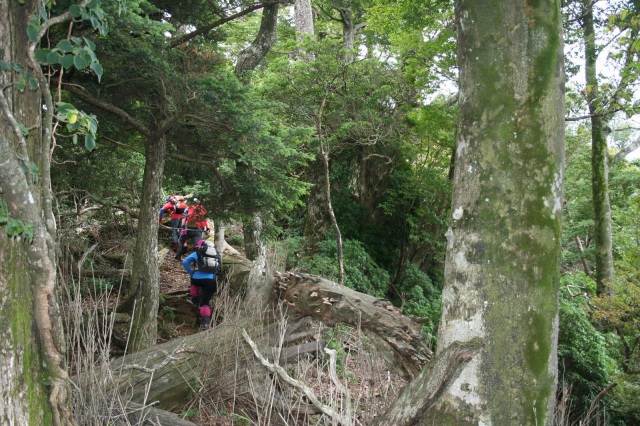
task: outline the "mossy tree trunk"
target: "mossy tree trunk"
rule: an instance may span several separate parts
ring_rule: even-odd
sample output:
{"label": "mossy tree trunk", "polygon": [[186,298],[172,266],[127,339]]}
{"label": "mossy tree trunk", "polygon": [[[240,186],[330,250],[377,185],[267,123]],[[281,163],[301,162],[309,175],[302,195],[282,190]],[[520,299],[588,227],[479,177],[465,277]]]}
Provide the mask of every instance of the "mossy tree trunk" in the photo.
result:
{"label": "mossy tree trunk", "polygon": [[20,76],[16,71],[0,70],[0,328],[0,424],[31,425],[64,425],[73,424],[69,400],[70,389],[64,358],[64,342],[56,296],[55,221],[51,211],[52,199],[50,188],[50,154],[52,147],[52,120],[54,107],[46,78],[32,56],[35,45],[30,43],[26,31],[30,16],[38,11],[41,1],[0,1],[0,45],[2,49],[2,61],[19,67],[38,81],[38,89],[19,90],[18,83]]}
{"label": "mossy tree trunk", "polygon": [[[144,140],[145,169],[144,170],[140,211],[138,217],[138,224],[129,294],[118,310],[132,312],[133,322],[129,343],[129,348],[134,351],[156,344],[157,334],[157,318],[159,290],[158,249],[158,223],[157,216],[166,152],[166,135],[186,113],[191,98],[185,99],[171,106],[176,110],[172,115],[166,116],[162,114],[162,107],[150,113],[158,118],[150,120],[154,126],[149,126],[119,107],[102,98],[72,84],[64,84],[65,90],[97,108],[114,115],[132,126]],[[165,99],[164,107],[169,106],[173,100]]]}
{"label": "mossy tree trunk", "polygon": [[454,344],[482,341],[482,347],[447,388],[439,402],[422,416],[422,423],[442,425],[491,424],[549,425],[554,413],[557,366],[558,298],[563,176],[564,98],[563,93],[563,47],[559,1],[518,2],[503,0],[490,3],[462,0],[456,4],[458,31],[458,61],[460,72],[460,110],[452,201],[452,221],[446,236],[448,240],[438,355]]}
{"label": "mossy tree trunk", "polygon": [[279,3],[269,3],[264,6],[262,14],[261,24],[257,35],[252,44],[239,53],[236,63],[235,72],[242,81],[249,82],[248,73],[256,68],[269,51],[274,44],[277,38],[277,22],[279,7]]}
{"label": "mossy tree trunk", "polygon": [[307,181],[311,182],[314,184],[310,190],[306,201],[307,207],[307,211],[304,230],[304,235],[307,246],[313,251],[316,247],[318,243],[326,238],[326,234],[332,225],[330,217],[328,213],[324,182],[324,159],[319,153],[314,160],[307,168],[305,172]]}
{"label": "mossy tree trunk", "polygon": [[583,29],[583,38],[585,53],[585,67],[586,97],[590,113],[592,148],[591,164],[592,168],[592,196],[594,211],[594,233],[597,294],[613,294],[613,284],[614,273],[612,243],[612,224],[608,177],[609,173],[607,140],[608,132],[607,115],[603,113],[600,97],[596,63],[597,59],[596,37],[593,10],[593,0],[584,0],[582,17]]}
{"label": "mossy tree trunk", "polygon": [[156,343],[157,337],[157,317],[159,302],[159,288],[160,276],[157,257],[158,249],[158,234],[157,207],[160,203],[160,193],[165,161],[166,139],[163,134],[152,134],[145,143],[145,166],[143,178],[142,199],[136,236],[135,257],[132,270],[132,276],[128,298],[133,301],[131,333],[129,339],[129,347],[134,351],[144,349]]}

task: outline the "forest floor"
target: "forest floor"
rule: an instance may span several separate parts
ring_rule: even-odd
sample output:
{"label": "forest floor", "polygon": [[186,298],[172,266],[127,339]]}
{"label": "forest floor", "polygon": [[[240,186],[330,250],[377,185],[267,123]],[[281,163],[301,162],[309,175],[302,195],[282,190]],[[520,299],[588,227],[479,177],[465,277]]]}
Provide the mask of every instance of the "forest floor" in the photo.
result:
{"label": "forest floor", "polygon": [[[331,349],[336,349],[338,354],[337,371],[339,378],[348,389],[354,414],[361,418],[370,418],[371,413],[382,412],[407,381],[388,368],[380,356],[370,352],[372,346],[367,344],[367,338],[358,330],[348,327],[336,327],[322,336],[315,335],[315,339],[325,339]],[[175,252],[169,251],[165,256],[161,269],[160,290],[162,300],[160,306],[158,332],[158,343],[200,332],[198,325],[199,318],[197,309],[190,302],[189,291],[190,283],[189,278],[180,261],[174,258]],[[341,405],[344,410],[344,401],[336,392],[336,387],[328,376],[328,360],[326,356],[315,359],[308,359],[297,366],[295,376],[313,389],[315,394],[322,402]],[[185,412],[194,413],[188,418],[197,424],[206,425],[221,425],[246,424],[238,421],[242,417],[232,414],[233,406],[221,409],[219,404],[206,405],[206,399],[196,396],[197,401],[191,401],[185,404]],[[212,301],[212,309],[218,300],[215,295]],[[195,405],[198,409],[192,410]]]}

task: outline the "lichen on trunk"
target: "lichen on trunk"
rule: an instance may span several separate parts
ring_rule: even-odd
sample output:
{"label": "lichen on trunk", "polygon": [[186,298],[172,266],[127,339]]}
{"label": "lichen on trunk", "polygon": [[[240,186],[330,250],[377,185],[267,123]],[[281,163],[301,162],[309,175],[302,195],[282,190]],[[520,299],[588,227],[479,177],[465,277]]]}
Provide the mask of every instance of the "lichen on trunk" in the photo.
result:
{"label": "lichen on trunk", "polygon": [[458,57],[460,73],[460,112],[452,203],[452,222],[449,230],[438,353],[455,343],[481,339],[484,347],[466,366],[435,408],[422,418],[430,424],[548,424],[553,411],[556,381],[556,358],[563,158],[563,58],[559,4],[554,1],[526,2],[497,1],[489,8],[483,3],[466,0],[457,3],[458,39]]}

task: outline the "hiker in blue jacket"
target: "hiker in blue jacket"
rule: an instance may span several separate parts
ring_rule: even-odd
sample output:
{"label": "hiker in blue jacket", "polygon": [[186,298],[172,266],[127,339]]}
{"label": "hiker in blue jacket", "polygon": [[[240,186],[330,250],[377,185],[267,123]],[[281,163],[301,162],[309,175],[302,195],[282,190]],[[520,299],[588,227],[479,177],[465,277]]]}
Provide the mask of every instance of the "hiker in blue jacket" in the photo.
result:
{"label": "hiker in blue jacket", "polygon": [[[210,303],[211,299],[217,292],[216,274],[212,272],[204,272],[198,269],[198,261],[199,251],[197,249],[184,259],[182,263],[184,268],[191,277],[190,282],[191,283],[190,292],[191,299],[194,304],[199,307],[199,312],[201,319],[201,328],[205,329],[209,328],[211,321],[211,310]],[[201,240],[196,247],[198,248],[203,244],[205,240]],[[195,269],[191,268],[194,264]]]}

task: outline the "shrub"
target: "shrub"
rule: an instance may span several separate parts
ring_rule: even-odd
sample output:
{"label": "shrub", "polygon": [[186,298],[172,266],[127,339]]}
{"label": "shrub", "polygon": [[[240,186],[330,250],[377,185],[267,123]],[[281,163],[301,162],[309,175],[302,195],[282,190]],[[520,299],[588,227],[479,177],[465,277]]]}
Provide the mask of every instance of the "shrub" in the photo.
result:
{"label": "shrub", "polygon": [[[360,292],[383,298],[388,287],[389,279],[389,274],[375,263],[367,253],[361,242],[346,239],[343,243],[344,269],[344,284],[348,287]],[[307,253],[302,254],[303,238],[292,238],[279,243],[279,246],[285,249],[287,253],[287,269],[294,269],[303,272],[320,276],[327,279],[336,281],[338,277],[337,250],[335,240],[325,240],[319,243],[316,252],[312,254]]]}
{"label": "shrub", "polygon": [[441,307],[441,290],[435,286],[429,276],[423,272],[415,264],[409,264],[405,270],[403,279],[399,287],[395,292],[400,295],[403,311],[406,314],[430,319],[429,324],[423,324],[422,328],[430,339],[435,340],[440,317]]}
{"label": "shrub", "polygon": [[593,398],[605,387],[609,384],[611,379],[616,373],[617,365],[609,350],[608,336],[595,328],[591,321],[587,308],[586,299],[593,295],[594,282],[582,273],[562,276],[558,348],[559,375],[561,379],[571,387],[571,405],[573,409],[572,417],[581,417],[587,412]]}

